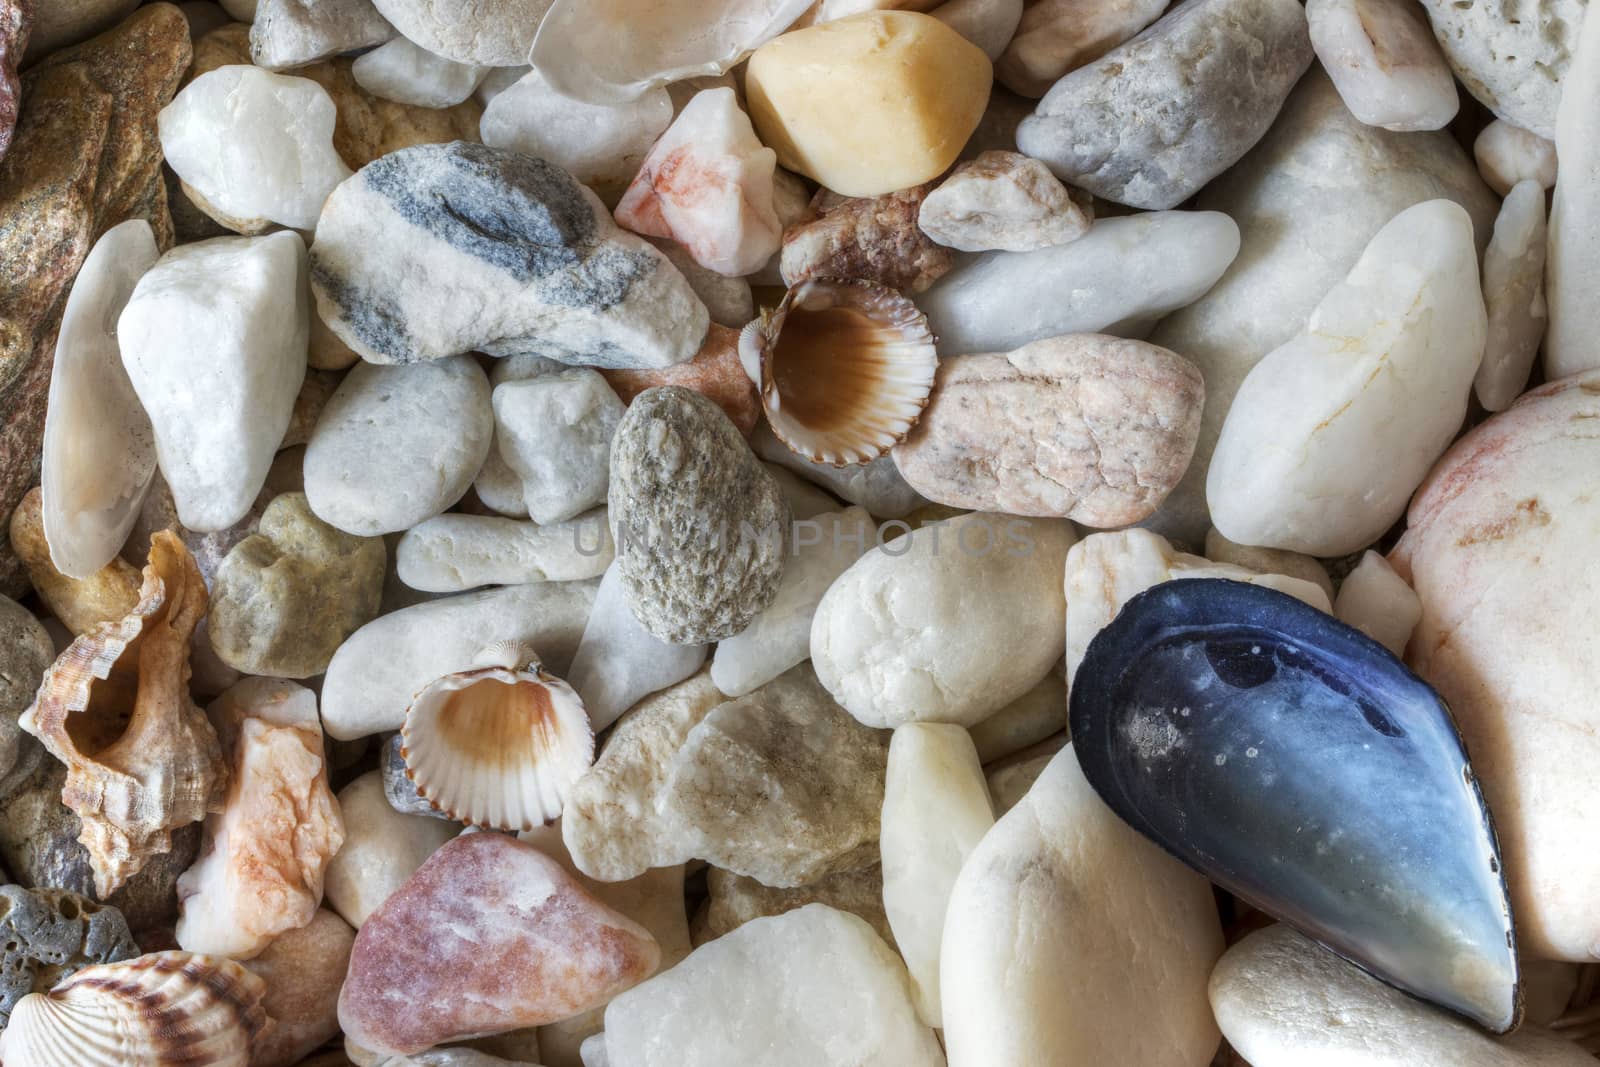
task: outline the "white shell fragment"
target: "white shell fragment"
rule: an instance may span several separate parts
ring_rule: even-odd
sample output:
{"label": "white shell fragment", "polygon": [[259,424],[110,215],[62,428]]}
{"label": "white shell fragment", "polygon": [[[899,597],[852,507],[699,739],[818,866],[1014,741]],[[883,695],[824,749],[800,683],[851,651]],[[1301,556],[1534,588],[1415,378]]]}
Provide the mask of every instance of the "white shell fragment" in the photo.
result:
{"label": "white shell fragment", "polygon": [[1434,200],[1403,210],[1374,237],[1344,282],[1322,298],[1302,333],[1263,358],[1242,383],[1223,426],[1207,477],[1207,499],[1215,527],[1232,541],[1328,556],[1354,552],[1376,541],[1402,514],[1410,495],[1459,429],[1485,344],[1486,322],[1470,216],[1453,201]]}
{"label": "white shell fragment", "polygon": [[697,93],[652,148],[615,211],[617,223],[642,235],[669,238],[684,246],[699,265],[734,278],[757,272],[780,247],[782,230],[774,204],[775,151],[762,145],[732,88],[722,87]]}
{"label": "white shell fragment", "polygon": [[1595,135],[1600,122],[1600,18],[1585,18],[1572,64],[1563,83],[1556,119],[1554,143],[1560,162],[1550,214],[1550,235],[1546,278],[1549,322],[1544,348],[1546,377],[1552,381],[1600,366],[1600,301],[1595,298],[1600,289],[1600,136]]}
{"label": "white shell fragment", "polygon": [[118,318],[142,275],[154,265],[159,255],[151,226],[142,219],[133,219],[109,229],[89,253],[68,295],[57,341],[45,421],[42,456],[42,519],[53,566],[70,578],[88,578],[116,556],[138,516],[157,466],[152,426],[123,366],[116,331]]}
{"label": "white shell fragment", "polygon": [[587,770],[593,760],[594,739],[582,701],[567,683],[544,670],[526,645],[511,640],[490,645],[476,656],[473,667],[447,674],[422,689],[409,707],[401,733],[406,773],[428,803],[458,822],[492,829],[522,831],[553,821],[560,815],[572,783]]}
{"label": "white shell fragment", "polygon": [[558,0],[545,16],[531,53],[530,61],[560,93],[593,103],[617,103],[636,98],[648,90],[697,75],[717,75],[727,71],[762,44],[786,30],[807,8],[811,0],[668,0],[645,6],[625,0]]}
{"label": "white shell fragment", "polygon": [[1473,384],[1482,407],[1491,412],[1503,410],[1524,390],[1549,321],[1544,289],[1547,243],[1544,191],[1537,180],[1527,178],[1516,185],[1504,201],[1483,259],[1483,285],[1488,321],[1484,358]]}
{"label": "white shell fragment", "polygon": [[446,108],[459,104],[470,97],[490,71],[490,67],[461,63],[429,52],[403,37],[396,37],[355,59],[351,71],[358,85],[375,96],[405,104],[433,109]]}
{"label": "white shell fragment", "polygon": [[331,144],[337,115],[332,99],[321,85],[308,79],[272,73],[254,66],[230,64],[208,72],[192,80],[157,117],[161,146],[169,165],[222,224],[242,233],[260,233],[273,223],[309,232],[315,227],[325,199],[352,173]]}
{"label": "white shell fragment", "polygon": [[485,144],[547,159],[570,173],[609,202],[620,195],[638,171],[652,145],[673,121],[673,107],[665,89],[653,89],[634,99],[614,104],[593,104],[563,95],[551,86],[538,70],[530,70],[488,100],[479,126]]}
{"label": "white shell fragment", "polygon": [[1312,46],[1349,109],[1361,122],[1393,131],[1437,130],[1443,128],[1456,114],[1459,104],[1453,75],[1420,9],[1406,0],[1307,0],[1306,9]]}
{"label": "white shell fragment", "polygon": [[1334,605],[1334,613],[1337,618],[1367,634],[1397,656],[1402,656],[1423,611],[1417,593],[1393,569],[1381,553],[1367,550],[1356,568],[1344,579]]}
{"label": "white shell fragment", "polygon": [[306,247],[295,233],[281,232],[258,238],[222,238],[181,246],[165,254],[139,281],[117,323],[123,363],[154,428],[158,460],[184,526],[199,533],[225,529],[243,518],[261,489],[288,424],[305,374],[310,320]]}

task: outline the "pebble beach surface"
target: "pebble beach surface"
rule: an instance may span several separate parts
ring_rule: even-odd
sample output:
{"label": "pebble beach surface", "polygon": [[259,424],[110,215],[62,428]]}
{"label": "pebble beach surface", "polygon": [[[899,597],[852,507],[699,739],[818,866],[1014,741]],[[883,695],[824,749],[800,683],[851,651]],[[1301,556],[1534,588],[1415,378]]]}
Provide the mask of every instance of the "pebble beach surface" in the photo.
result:
{"label": "pebble beach surface", "polygon": [[1518,8],[1403,0],[0,0],[0,1064],[24,1067],[1582,1067],[1600,1056],[1600,459],[1600,20],[1582,0],[1532,0]]}

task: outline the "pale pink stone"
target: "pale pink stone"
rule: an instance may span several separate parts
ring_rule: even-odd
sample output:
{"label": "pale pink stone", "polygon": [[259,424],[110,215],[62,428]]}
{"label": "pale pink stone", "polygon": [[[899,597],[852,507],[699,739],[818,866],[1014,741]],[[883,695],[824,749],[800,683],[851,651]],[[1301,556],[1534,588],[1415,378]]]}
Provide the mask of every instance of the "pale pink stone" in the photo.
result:
{"label": "pale pink stone", "polygon": [[700,265],[729,277],[755,273],[779,248],[782,230],[774,203],[775,151],[762,146],[731,88],[715,88],[698,93],[656,143],[615,211],[616,222],[635,233],[672,239],[682,245]]}

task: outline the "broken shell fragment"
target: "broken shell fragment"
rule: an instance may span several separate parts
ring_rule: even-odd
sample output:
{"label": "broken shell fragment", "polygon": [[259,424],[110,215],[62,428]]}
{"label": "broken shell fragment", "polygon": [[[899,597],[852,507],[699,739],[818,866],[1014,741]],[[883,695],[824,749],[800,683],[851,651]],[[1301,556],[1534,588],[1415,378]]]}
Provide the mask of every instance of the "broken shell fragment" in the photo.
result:
{"label": "broken shell fragment", "polygon": [[252,1040],[269,1024],[261,1003],[266,988],[261,979],[229,959],[174,951],[144,955],[124,962],[99,965],[81,970],[47,993],[25,996],[14,1008],[9,1025],[0,1034],[0,1058],[9,1067],[121,1067],[133,1064],[192,1064],[207,1067],[248,1067]]}
{"label": "broken shell fragment", "polygon": [[746,367],[759,366],[761,400],[773,432],[793,452],[815,462],[841,466],[863,464],[879,457],[907,435],[928,402],[938,362],[933,335],[924,316],[911,301],[893,289],[858,279],[812,278],[790,289],[776,310],[740,333],[740,356]]}
{"label": "broken shell fragment", "polygon": [[185,545],[169,530],[154,534],[137,606],[123,619],[105,623],[77,638],[47,671],[33,704],[19,722],[69,768],[61,800],[83,820],[79,840],[89,852],[97,895],[103,900],[142,868],[150,857],[171,850],[171,832],[222,808],[228,775],[216,733],[189,693],[191,636],[206,610],[207,594],[200,571]]}
{"label": "broken shell fragment", "polygon": [[1515,1028],[1523,1011],[1516,940],[1493,822],[1450,713],[1437,693],[1380,645],[1353,628],[1282,593],[1236,581],[1203,579],[1168,582],[1130,599],[1116,619],[1092,640],[1070,692],[1070,734],[1086,777],[1109,806],[1135,828],[1239,898],[1288,923],[1381,979],[1502,1033]]}
{"label": "broken shell fragment", "polygon": [[571,785],[593,764],[594,744],[589,718],[580,697],[567,683],[544,670],[529,648],[519,642],[499,642],[481,651],[469,669],[445,675],[420,691],[409,708],[401,734],[406,773],[426,800],[450,818],[471,825],[502,830],[528,830],[559,818]]}

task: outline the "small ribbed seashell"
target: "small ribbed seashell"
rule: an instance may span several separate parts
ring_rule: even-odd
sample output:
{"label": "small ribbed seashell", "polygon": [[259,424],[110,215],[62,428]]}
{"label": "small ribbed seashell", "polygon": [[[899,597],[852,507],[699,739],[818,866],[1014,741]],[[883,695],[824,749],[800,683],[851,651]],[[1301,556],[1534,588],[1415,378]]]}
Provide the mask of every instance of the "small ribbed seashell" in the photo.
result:
{"label": "small ribbed seashell", "polygon": [[248,1067],[252,1041],[270,1022],[261,1005],[265,983],[232,959],[174,951],[149,954],[125,961],[82,969],[44,994],[31,994],[18,1002],[4,1031],[0,1033],[0,1061],[8,1067],[153,1067],[182,1064],[186,1067]]}
{"label": "small ribbed seashell", "polygon": [[920,417],[933,386],[937,361],[934,338],[923,315],[909,299],[892,289],[859,279],[810,278],[790,289],[776,310],[740,335],[742,361],[759,359],[761,400],[773,433],[792,451],[813,461],[842,467],[871,462],[904,438]]}
{"label": "small ribbed seashell", "polygon": [[401,752],[407,776],[430,805],[455,820],[479,827],[516,831],[533,829],[560,816],[570,785],[591,766],[595,744],[589,718],[580,697],[566,682],[544,671],[529,649],[514,642],[498,642],[480,651],[471,668],[446,675],[420,690],[408,710],[402,730]]}

